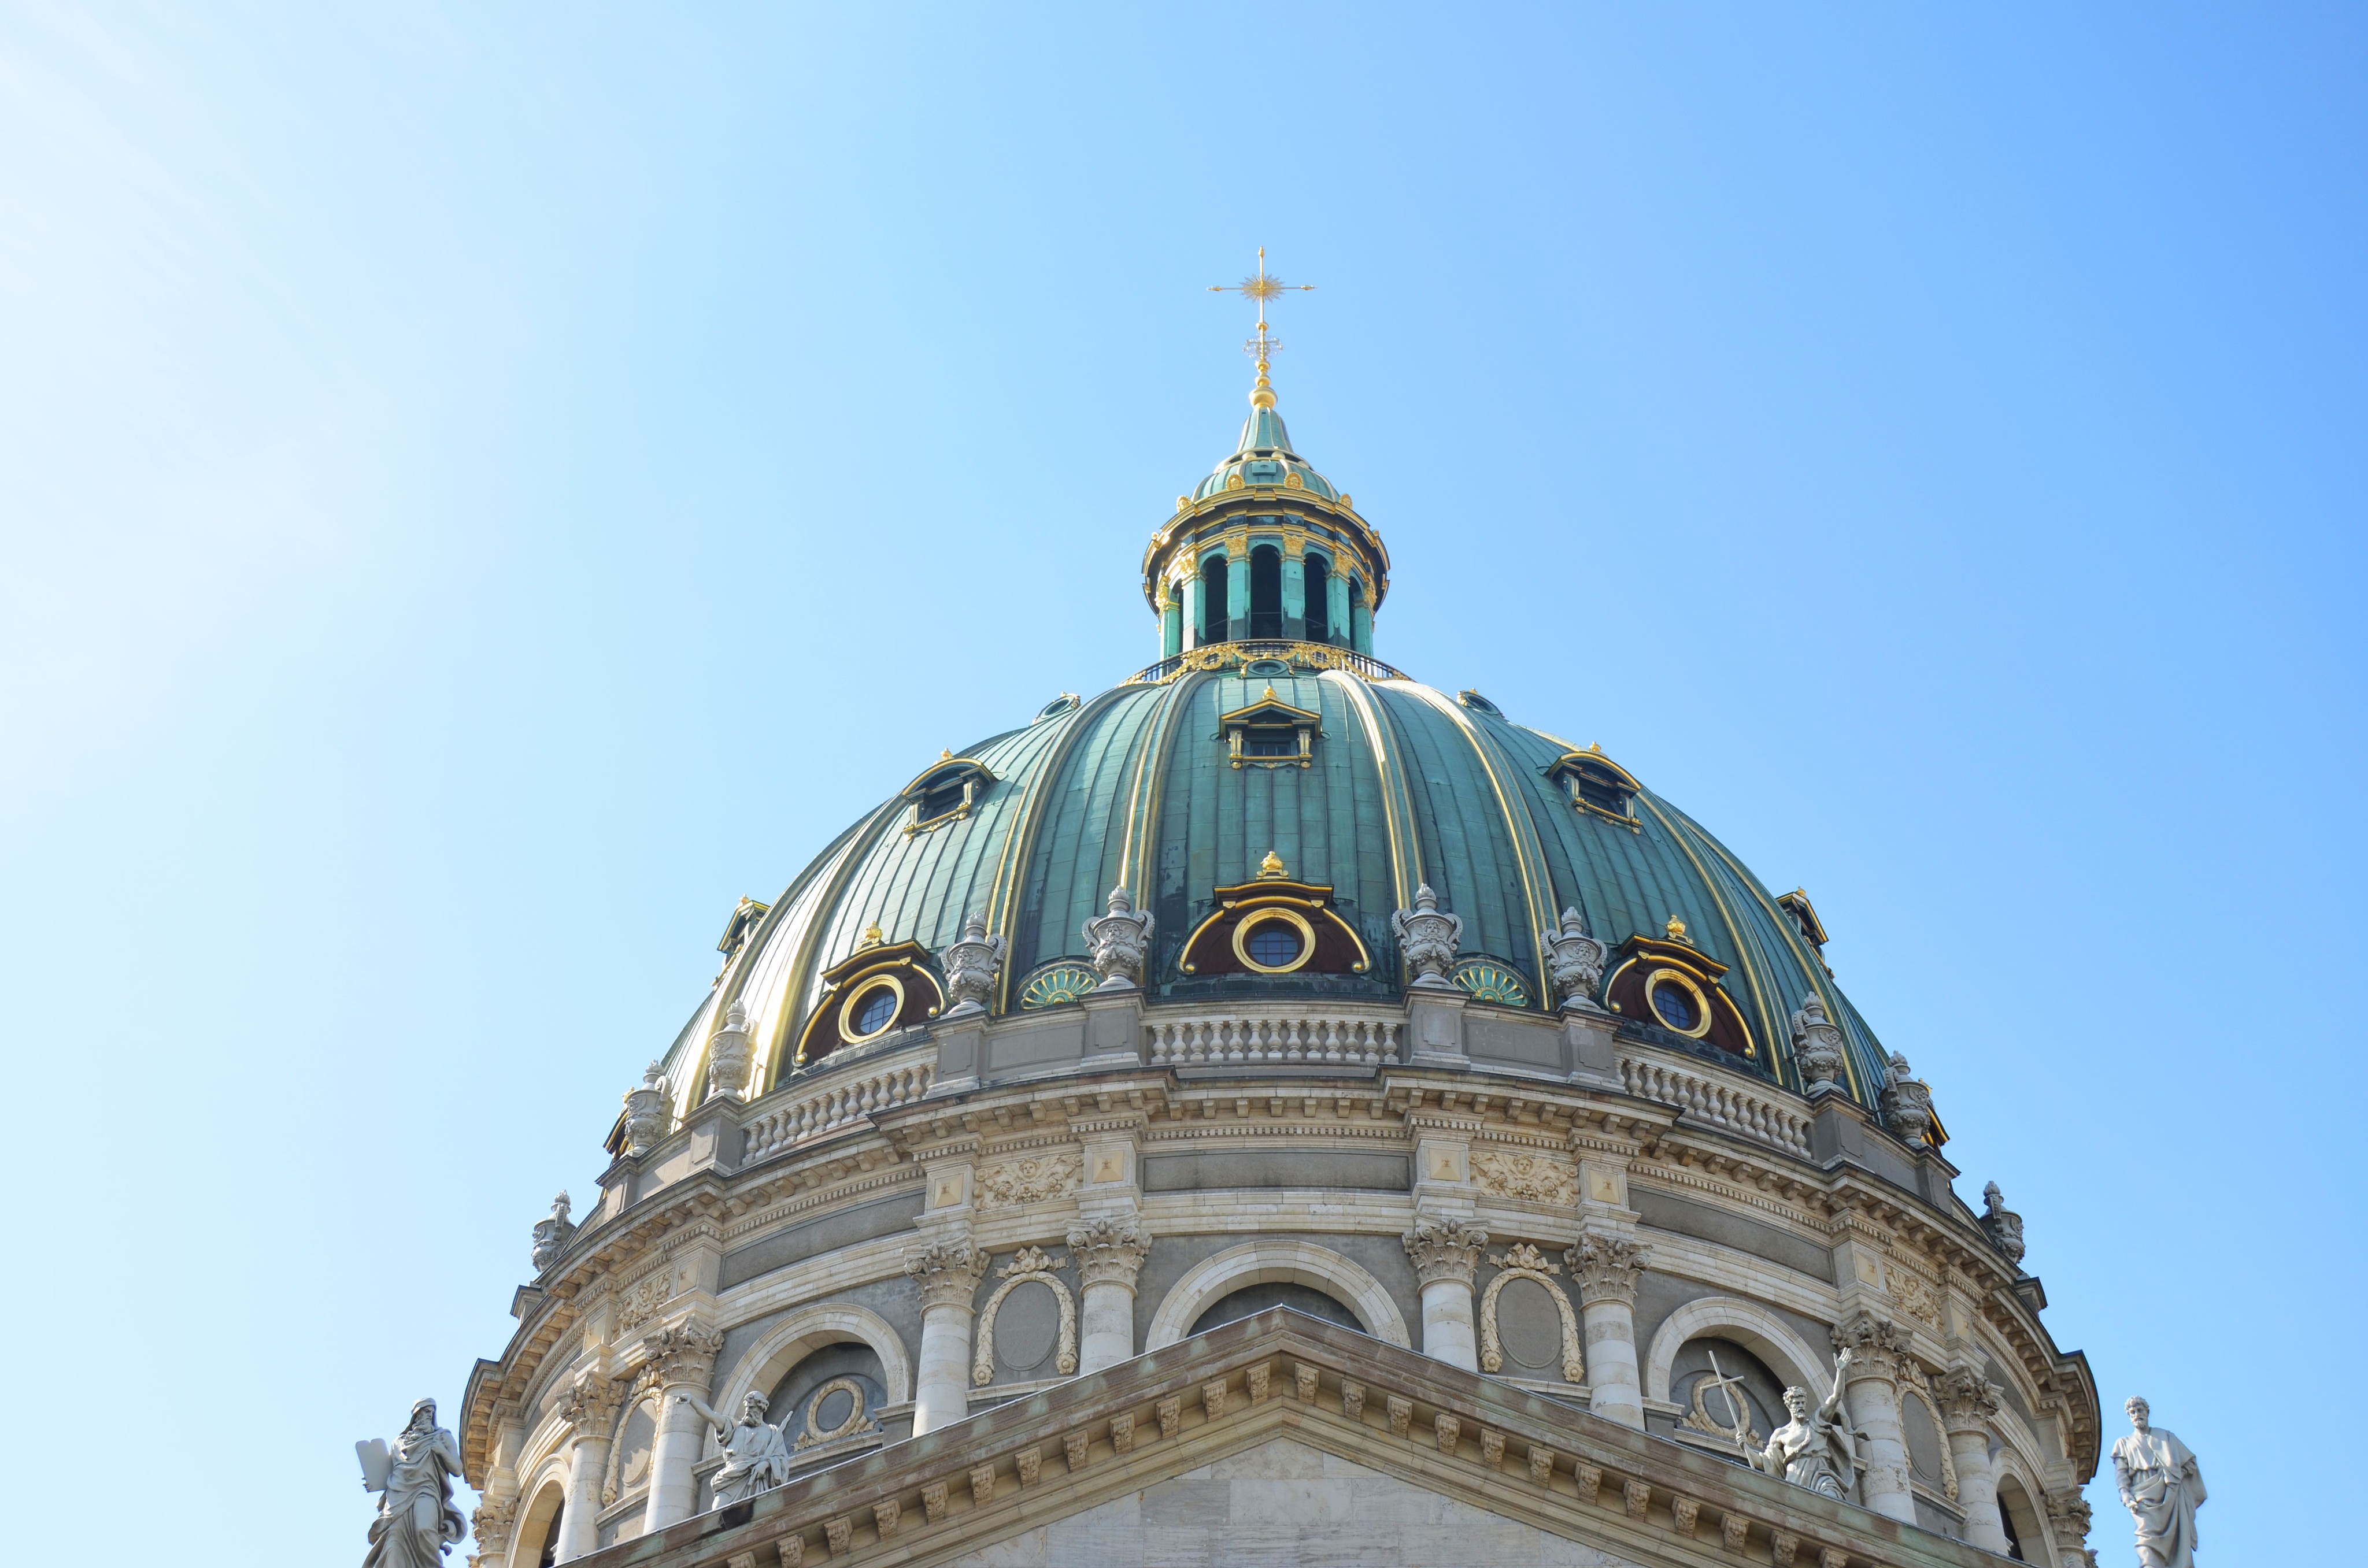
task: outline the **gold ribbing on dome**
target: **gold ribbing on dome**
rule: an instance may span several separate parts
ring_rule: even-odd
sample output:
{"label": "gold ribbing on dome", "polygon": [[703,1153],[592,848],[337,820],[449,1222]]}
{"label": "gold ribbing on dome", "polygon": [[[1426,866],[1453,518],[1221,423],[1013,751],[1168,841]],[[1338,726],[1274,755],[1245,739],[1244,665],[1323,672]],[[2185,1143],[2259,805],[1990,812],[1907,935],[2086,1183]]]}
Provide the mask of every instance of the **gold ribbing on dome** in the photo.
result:
{"label": "gold ribbing on dome", "polygon": [[1277,403],[1269,376],[1271,352],[1281,347],[1280,340],[1270,337],[1266,314],[1267,302],[1288,291],[1312,291],[1314,285],[1290,285],[1267,272],[1264,247],[1258,250],[1258,270],[1235,286],[1210,286],[1209,291],[1237,292],[1255,303],[1258,312],[1255,336],[1245,344],[1245,350],[1256,357],[1257,376],[1249,400],[1255,407],[1271,409]]}

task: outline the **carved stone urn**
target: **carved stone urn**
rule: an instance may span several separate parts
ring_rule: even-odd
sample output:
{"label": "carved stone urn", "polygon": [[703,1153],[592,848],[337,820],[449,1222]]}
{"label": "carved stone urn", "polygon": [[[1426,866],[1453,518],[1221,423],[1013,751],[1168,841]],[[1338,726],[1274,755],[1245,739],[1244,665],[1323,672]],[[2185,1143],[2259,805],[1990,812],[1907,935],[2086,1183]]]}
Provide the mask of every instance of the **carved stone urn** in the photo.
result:
{"label": "carved stone urn", "polygon": [[624,1095],[624,1129],[627,1154],[639,1159],[664,1140],[670,1129],[671,1117],[667,1104],[666,1086],[658,1062],[653,1061],[646,1069],[643,1084]]}
{"label": "carved stone urn", "polygon": [[1123,990],[1139,984],[1156,921],[1150,912],[1134,910],[1128,891],[1122,886],[1111,889],[1105,915],[1087,920],[1082,928],[1095,969],[1103,977],[1096,990]]}
{"label": "carved stone urn", "polygon": [[1904,1142],[1916,1148],[1929,1144],[1931,1116],[1931,1094],[1929,1085],[1912,1077],[1910,1065],[1903,1054],[1894,1052],[1889,1060],[1888,1082],[1880,1097],[1879,1107],[1885,1127]]}
{"label": "carved stone urn", "polygon": [[1563,911],[1559,929],[1546,934],[1551,980],[1565,1009],[1600,1014],[1603,1010],[1593,999],[1609,951],[1608,945],[1588,934],[1582,913],[1574,906]]}
{"label": "carved stone urn", "polygon": [[1835,1083],[1842,1074],[1844,1063],[1843,1038],[1839,1029],[1830,1020],[1820,998],[1812,994],[1792,1018],[1792,1037],[1794,1062],[1809,1089]]}
{"label": "carved stone urn", "polygon": [[1985,1211],[1979,1218],[1979,1223],[1998,1251],[2020,1268],[2026,1252],[2022,1216],[2004,1207],[2002,1189],[1994,1180],[1985,1187]]}
{"label": "carved stone urn", "polygon": [[952,1001],[943,1016],[949,1019],[985,1013],[1000,969],[1006,944],[1001,935],[989,936],[984,916],[973,913],[965,921],[963,938],[940,950],[939,959]]}
{"label": "carved stone urn", "polygon": [[742,1004],[735,999],[727,1008],[723,1026],[715,1031],[711,1042],[708,1097],[725,1096],[737,1099],[743,1096],[748,1075],[751,1050],[746,1013]]}
{"label": "carved stone urn", "polygon": [[1446,977],[1460,949],[1463,926],[1459,915],[1439,911],[1436,892],[1426,883],[1418,887],[1413,910],[1399,909],[1393,915],[1393,927],[1398,938],[1404,966],[1411,974],[1409,985],[1431,988],[1451,988],[1453,983]]}

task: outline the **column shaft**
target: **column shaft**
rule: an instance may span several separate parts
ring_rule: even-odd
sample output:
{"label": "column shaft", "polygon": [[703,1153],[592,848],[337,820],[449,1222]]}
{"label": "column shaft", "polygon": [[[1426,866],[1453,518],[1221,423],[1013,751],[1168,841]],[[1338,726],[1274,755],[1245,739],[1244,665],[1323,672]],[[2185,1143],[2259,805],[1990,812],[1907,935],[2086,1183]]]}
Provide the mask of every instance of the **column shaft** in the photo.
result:
{"label": "column shaft", "polygon": [[1468,1370],[1478,1371],[1473,1290],[1469,1278],[1433,1278],[1420,1287],[1423,1354]]}
{"label": "column shaft", "polygon": [[1848,1410],[1854,1424],[1867,1435],[1861,1455],[1866,1467],[1861,1478],[1861,1502],[1870,1509],[1908,1523],[1916,1519],[1896,1381],[1868,1366],[1853,1365],[1845,1397]]}
{"label": "column shaft", "polygon": [[577,1436],[572,1446],[560,1540],[554,1557],[563,1563],[596,1550],[601,1491],[609,1445],[609,1437],[586,1435]]}
{"label": "column shaft", "polygon": [[940,1302],[926,1305],[918,1357],[913,1435],[916,1436],[966,1418],[973,1311],[968,1303]]}
{"label": "column shaft", "polygon": [[1090,1372],[1131,1358],[1133,1354],[1133,1319],[1134,1291],[1132,1286],[1116,1280],[1089,1281],[1083,1289],[1079,1356],[1079,1372]]}
{"label": "column shaft", "polygon": [[1227,564],[1227,593],[1228,637],[1235,640],[1246,639],[1249,634],[1248,618],[1250,613],[1250,562],[1246,554],[1240,557],[1229,559]]}
{"label": "column shaft", "polygon": [[1633,1317],[1633,1297],[1609,1293],[1586,1301],[1582,1308],[1586,1369],[1590,1392],[1590,1408],[1597,1414],[1640,1430],[1645,1426]]}
{"label": "column shaft", "polygon": [[1947,1436],[1958,1480],[1958,1503],[1964,1515],[1967,1542],[2002,1555],[2009,1550],[2000,1514],[1987,1432],[1976,1429],[1952,1429]]}
{"label": "column shaft", "polygon": [[691,1516],[696,1506],[697,1482],[693,1472],[703,1449],[707,1428],[705,1420],[687,1403],[677,1402],[677,1394],[691,1392],[704,1398],[707,1390],[683,1384],[667,1386],[662,1392],[657,1429],[653,1447],[652,1479],[644,1516],[643,1534],[649,1534]]}

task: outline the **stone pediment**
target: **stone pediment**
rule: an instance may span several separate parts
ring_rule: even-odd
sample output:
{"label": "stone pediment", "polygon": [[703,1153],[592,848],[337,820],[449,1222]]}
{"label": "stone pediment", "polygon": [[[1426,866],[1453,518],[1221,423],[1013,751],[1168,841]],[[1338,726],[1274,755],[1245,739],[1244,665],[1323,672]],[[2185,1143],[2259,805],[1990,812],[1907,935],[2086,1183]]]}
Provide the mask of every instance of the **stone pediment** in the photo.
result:
{"label": "stone pediment", "polygon": [[1998,1561],[1981,1551],[1294,1312],[1275,1308],[894,1445],[756,1497],[576,1559],[589,1568],[802,1568],[808,1564],[1297,1560],[1395,1563],[1597,1563],[1602,1568],[1725,1568],[1743,1561],[1831,1568],[1970,1568]]}

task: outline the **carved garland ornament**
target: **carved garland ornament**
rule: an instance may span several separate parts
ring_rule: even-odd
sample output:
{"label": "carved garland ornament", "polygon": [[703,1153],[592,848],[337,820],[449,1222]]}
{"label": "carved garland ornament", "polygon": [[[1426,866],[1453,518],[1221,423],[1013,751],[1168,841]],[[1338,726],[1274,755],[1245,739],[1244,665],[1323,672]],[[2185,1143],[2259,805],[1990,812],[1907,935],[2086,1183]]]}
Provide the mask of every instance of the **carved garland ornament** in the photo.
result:
{"label": "carved garland ornament", "polygon": [[1544,1286],[1555,1303],[1561,1322],[1561,1365],[1565,1381],[1575,1384],[1584,1381],[1580,1335],[1576,1316],[1564,1290],[1554,1281],[1561,1267],[1544,1257],[1536,1246],[1520,1243],[1488,1260],[1499,1269],[1483,1295],[1480,1305],[1482,1369],[1497,1374],[1504,1363],[1497,1318],[1497,1297],[1507,1283],[1517,1278],[1529,1278]]}
{"label": "carved garland ornament", "polygon": [[1075,1152],[1030,1157],[982,1169],[977,1179],[983,1208],[1012,1207],[1042,1201],[1068,1194],[1076,1189],[1082,1177],[1083,1157]]}
{"label": "carved garland ornament", "polygon": [[1577,1201],[1577,1178],[1575,1167],[1563,1161],[1531,1153],[1483,1151],[1473,1155],[1473,1169],[1482,1188],[1493,1196],[1563,1208],[1574,1207]]}
{"label": "carved garland ornament", "polygon": [[670,1263],[637,1280],[620,1294],[613,1311],[612,1332],[620,1335],[629,1333],[653,1318],[666,1301],[672,1297],[673,1267]]}
{"label": "carved garland ornament", "polygon": [[1060,1315],[1055,1368],[1064,1376],[1074,1374],[1077,1362],[1077,1332],[1076,1301],[1064,1282],[1054,1273],[1066,1267],[1066,1261],[1052,1259],[1037,1246],[1022,1248],[1010,1261],[996,1271],[1003,1278],[979,1313],[973,1373],[973,1385],[985,1386],[992,1381],[994,1370],[994,1333],[996,1315],[1007,1296],[1018,1286],[1035,1280],[1047,1286],[1057,1301]]}

